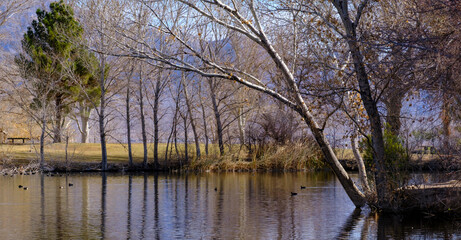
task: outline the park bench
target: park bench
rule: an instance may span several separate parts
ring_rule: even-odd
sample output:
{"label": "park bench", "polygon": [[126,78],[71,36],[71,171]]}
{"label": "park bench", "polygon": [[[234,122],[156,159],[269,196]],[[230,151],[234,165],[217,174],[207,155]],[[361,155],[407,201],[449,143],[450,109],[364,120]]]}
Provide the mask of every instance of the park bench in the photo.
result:
{"label": "park bench", "polygon": [[[14,144],[25,144],[26,139],[27,140],[30,140],[30,138],[22,137],[8,137],[7,140],[7,142],[14,145]],[[22,142],[17,142],[15,143],[15,140],[22,140]]]}

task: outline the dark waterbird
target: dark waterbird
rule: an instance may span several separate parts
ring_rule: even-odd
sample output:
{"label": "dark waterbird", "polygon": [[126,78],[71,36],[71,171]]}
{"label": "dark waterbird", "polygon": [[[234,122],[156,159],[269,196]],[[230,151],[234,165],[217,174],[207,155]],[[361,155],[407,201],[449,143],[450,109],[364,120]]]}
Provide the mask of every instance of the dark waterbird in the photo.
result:
{"label": "dark waterbird", "polygon": [[27,187],[23,187],[24,190],[27,190],[29,188]]}
{"label": "dark waterbird", "polygon": [[73,183],[69,183],[68,186],[70,187],[74,185]]}
{"label": "dark waterbird", "polygon": [[217,191],[217,187],[216,188],[215,186],[214,191]]}
{"label": "dark waterbird", "polygon": [[21,185],[19,185],[18,188],[23,188],[23,186]]}
{"label": "dark waterbird", "polygon": [[303,189],[306,189],[306,186],[302,186],[299,188]]}
{"label": "dark waterbird", "polygon": [[293,192],[291,192],[291,196],[294,196],[298,194],[299,193]]}

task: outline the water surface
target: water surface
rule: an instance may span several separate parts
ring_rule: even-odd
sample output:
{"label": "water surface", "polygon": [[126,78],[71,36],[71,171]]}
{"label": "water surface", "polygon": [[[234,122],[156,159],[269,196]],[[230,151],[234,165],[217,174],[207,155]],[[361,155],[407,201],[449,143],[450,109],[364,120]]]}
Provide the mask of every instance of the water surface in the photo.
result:
{"label": "water surface", "polygon": [[[314,173],[211,173],[182,175],[150,174],[125,175],[119,174],[75,174],[64,176],[29,175],[31,176],[0,176],[0,239],[213,239],[399,239],[461,239],[461,221],[426,218],[410,216],[382,216],[371,214],[369,210],[357,211],[334,176],[328,172]],[[18,185],[28,186],[28,190],[20,189]],[[293,197],[290,192],[298,192]]]}

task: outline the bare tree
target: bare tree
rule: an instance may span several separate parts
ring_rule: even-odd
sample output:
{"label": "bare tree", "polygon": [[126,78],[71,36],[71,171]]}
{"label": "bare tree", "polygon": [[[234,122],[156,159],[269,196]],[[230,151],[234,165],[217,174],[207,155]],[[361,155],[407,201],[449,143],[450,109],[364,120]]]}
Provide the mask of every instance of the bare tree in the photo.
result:
{"label": "bare tree", "polygon": [[[111,23],[121,22],[121,18],[119,10],[122,9],[123,3],[115,1],[110,2],[95,0],[81,2],[81,6],[86,7],[81,9],[79,14],[85,27],[88,41],[87,45],[92,51],[97,53],[99,58],[98,75],[100,91],[99,108],[96,109],[98,120],[99,132],[101,148],[101,170],[107,171],[107,133],[106,126],[111,119],[108,118],[107,107],[110,102],[112,97],[118,92],[116,91],[110,92],[109,90],[114,87],[120,73],[117,69],[121,69],[119,65],[123,64],[108,56],[106,52],[114,52],[114,40],[113,35],[109,35],[110,31]],[[98,106],[94,101],[93,106]],[[110,66],[106,65],[109,60]]]}
{"label": "bare tree", "polygon": [[[362,206],[365,202],[364,196],[355,185],[338,161],[333,150],[324,136],[322,128],[312,113],[299,90],[297,82],[290,68],[285,61],[278,53],[265,31],[264,24],[260,10],[263,8],[261,4],[256,7],[254,2],[242,3],[237,6],[235,2],[228,5],[220,1],[214,1],[209,3],[193,2],[180,0],[176,2],[148,2],[144,2],[147,8],[151,10],[160,26],[160,33],[169,36],[172,46],[182,45],[186,51],[179,55],[187,54],[196,62],[182,60],[170,52],[159,52],[157,48],[152,45],[147,46],[142,52],[139,48],[135,49],[131,46],[120,45],[121,48],[130,49],[130,53],[136,50],[136,54],[126,53],[132,56],[147,58],[167,64],[179,70],[191,71],[206,77],[217,79],[225,79],[237,82],[246,86],[270,95],[282,103],[293,109],[304,118],[306,123],[310,128],[324,155],[327,162],[336,174],[352,201],[358,206]],[[193,41],[188,41],[189,37],[184,36],[181,30],[166,18],[176,19],[186,16],[191,17],[192,15],[199,21],[207,22],[219,31],[243,35],[260,47],[273,60],[273,66],[283,75],[283,81],[279,82],[276,89],[270,87],[264,79],[258,79],[250,73],[243,70],[232,67],[226,59],[216,58],[216,53],[210,52],[212,43],[208,43],[208,47],[195,48]],[[166,14],[157,11],[153,9],[164,9],[163,5],[167,3],[169,8],[179,10]],[[277,89],[289,89],[289,91],[278,92]],[[201,39],[200,34],[196,33],[196,38]]]}
{"label": "bare tree", "polygon": [[[156,70],[149,74],[155,77],[148,77],[150,89],[151,93],[146,96],[148,103],[152,110],[153,125],[154,131],[153,135],[154,145],[153,153],[154,163],[154,169],[158,169],[160,166],[158,153],[160,137],[160,122],[161,118],[166,115],[161,113],[160,105],[161,103],[163,92],[167,85],[170,78],[171,73],[168,71],[162,71],[161,69],[157,69],[153,68]],[[169,142],[171,135],[171,131],[167,143],[166,152],[168,152]],[[165,161],[169,158],[165,155]]]}
{"label": "bare tree", "polygon": [[181,76],[181,80],[183,87],[183,89],[184,97],[187,109],[187,114],[189,117],[189,121],[194,135],[194,139],[196,152],[196,158],[200,158],[201,154],[200,149],[200,145],[199,138],[193,113],[193,109],[192,102],[191,98],[188,93],[188,87],[185,81],[186,77],[184,73],[183,72]]}
{"label": "bare tree", "polygon": [[0,10],[0,27],[6,24],[8,20],[14,16],[14,15],[23,11],[29,8],[30,8],[30,4],[34,1],[30,0],[6,0],[2,2],[2,7]]}
{"label": "bare tree", "polygon": [[129,71],[129,74],[127,78],[126,89],[126,99],[125,97],[126,105],[126,125],[127,135],[128,151],[129,163],[130,167],[133,167],[132,145],[131,140],[131,115],[130,106],[131,90],[131,86],[130,84],[133,72],[134,72],[134,67],[133,65]]}

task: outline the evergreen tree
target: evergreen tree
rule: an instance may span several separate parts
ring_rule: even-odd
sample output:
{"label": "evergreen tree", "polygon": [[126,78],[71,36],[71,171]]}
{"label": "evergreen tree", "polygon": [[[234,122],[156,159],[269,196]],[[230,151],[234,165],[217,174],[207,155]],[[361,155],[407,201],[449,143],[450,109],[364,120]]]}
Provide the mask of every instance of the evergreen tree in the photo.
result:
{"label": "evergreen tree", "polygon": [[[61,130],[66,117],[74,103],[79,103],[89,115],[89,109],[96,106],[97,102],[93,100],[98,99],[100,92],[95,76],[97,69],[97,61],[94,55],[88,52],[85,48],[81,46],[83,33],[83,29],[79,23],[74,17],[73,11],[71,7],[64,4],[62,0],[58,2],[51,3],[49,12],[39,9],[36,12],[38,20],[34,20],[26,33],[22,42],[23,49],[26,55],[18,57],[23,61],[17,61],[23,64],[29,65],[28,69],[32,69],[27,74],[31,77],[40,79],[39,83],[36,88],[37,91],[47,92],[47,100],[49,104],[53,104],[55,109],[53,122],[53,142],[61,142]],[[50,91],[43,91],[44,88],[52,90]]]}

